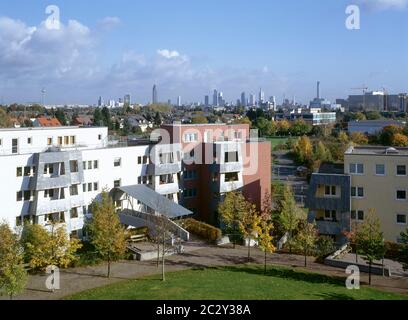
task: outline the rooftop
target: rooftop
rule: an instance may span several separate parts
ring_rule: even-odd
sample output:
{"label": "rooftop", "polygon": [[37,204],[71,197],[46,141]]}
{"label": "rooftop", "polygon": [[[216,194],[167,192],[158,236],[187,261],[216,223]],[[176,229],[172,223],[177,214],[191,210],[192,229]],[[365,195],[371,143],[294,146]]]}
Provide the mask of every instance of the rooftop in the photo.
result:
{"label": "rooftop", "polygon": [[23,132],[26,131],[37,131],[54,130],[58,130],[75,129],[79,129],[83,130],[90,129],[99,129],[104,127],[86,127],[86,128],[78,126],[61,126],[59,127],[34,127],[14,128],[0,128],[0,132],[17,131]]}
{"label": "rooftop", "polygon": [[344,174],[344,164],[336,164],[328,163],[324,163],[320,166],[318,174],[319,173],[322,174]]}
{"label": "rooftop", "polygon": [[408,148],[398,148],[383,146],[359,146],[357,147],[351,147],[347,150],[345,154],[348,155],[370,155],[385,156],[383,155],[392,156],[408,156]]}

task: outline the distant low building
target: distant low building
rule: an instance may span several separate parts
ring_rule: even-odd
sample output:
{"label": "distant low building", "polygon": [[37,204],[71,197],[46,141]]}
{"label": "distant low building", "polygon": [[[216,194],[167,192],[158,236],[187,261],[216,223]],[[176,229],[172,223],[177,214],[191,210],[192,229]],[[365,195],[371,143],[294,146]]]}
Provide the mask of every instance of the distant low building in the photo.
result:
{"label": "distant low building", "polygon": [[79,126],[92,126],[93,124],[93,116],[89,115],[80,115],[75,117],[74,116],[73,123],[74,125]]}
{"label": "distant low building", "polygon": [[348,130],[349,134],[357,132],[369,135],[374,135],[382,131],[385,127],[393,125],[396,126],[402,127],[406,124],[404,122],[393,120],[368,120],[364,121],[352,121],[348,123]]}
{"label": "distant low building", "polygon": [[45,117],[39,117],[34,120],[33,125],[35,127],[60,127],[62,126],[60,122],[57,118]]}

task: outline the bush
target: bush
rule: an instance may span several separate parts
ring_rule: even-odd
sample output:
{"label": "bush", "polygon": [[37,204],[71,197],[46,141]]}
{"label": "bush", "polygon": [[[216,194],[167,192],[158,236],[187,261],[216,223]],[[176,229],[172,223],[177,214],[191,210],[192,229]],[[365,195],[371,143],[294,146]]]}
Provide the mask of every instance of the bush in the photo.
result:
{"label": "bush", "polygon": [[385,256],[385,258],[393,260],[398,260],[398,259],[400,256],[400,251],[401,245],[396,243],[390,242],[385,242],[386,251]]}
{"label": "bush", "polygon": [[336,246],[335,248],[334,242],[332,238],[327,236],[320,236],[317,241],[316,246],[316,256],[318,257],[318,261],[322,261],[334,252],[336,251]]}
{"label": "bush", "polygon": [[183,221],[183,225],[186,230],[210,242],[214,242],[221,238],[222,234],[221,230],[220,229],[210,225],[203,222],[201,222],[191,218],[190,218]]}

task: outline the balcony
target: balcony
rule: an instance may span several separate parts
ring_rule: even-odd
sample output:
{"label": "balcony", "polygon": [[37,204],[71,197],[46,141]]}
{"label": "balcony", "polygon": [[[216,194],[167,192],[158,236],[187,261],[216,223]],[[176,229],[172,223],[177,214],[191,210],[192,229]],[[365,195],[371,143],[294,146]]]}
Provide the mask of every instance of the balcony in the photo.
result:
{"label": "balcony", "polygon": [[240,162],[230,162],[232,163],[214,164],[211,167],[211,172],[224,173],[237,172],[239,172],[243,171],[243,164]]}
{"label": "balcony", "polygon": [[161,175],[174,174],[180,172],[181,172],[181,165],[180,161],[175,163],[157,164],[149,164],[148,166],[147,173],[148,175],[157,176]]}
{"label": "balcony", "polygon": [[326,235],[337,235],[341,234],[342,230],[341,224],[338,222],[331,221],[327,221],[321,220],[323,221],[316,221],[317,227],[320,233]]}

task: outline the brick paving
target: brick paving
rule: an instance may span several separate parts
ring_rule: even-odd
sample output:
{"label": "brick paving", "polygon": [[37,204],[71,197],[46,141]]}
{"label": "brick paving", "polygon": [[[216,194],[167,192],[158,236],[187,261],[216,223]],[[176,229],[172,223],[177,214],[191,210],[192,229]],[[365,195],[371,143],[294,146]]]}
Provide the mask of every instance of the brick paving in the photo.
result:
{"label": "brick paving", "polygon": [[[135,261],[122,261],[112,264],[112,275],[110,279],[106,279],[106,265],[102,264],[97,266],[76,268],[61,271],[61,289],[53,293],[44,288],[47,275],[40,275],[30,276],[27,290],[15,299],[24,300],[54,300],[89,289],[103,286],[125,280],[140,278],[157,274],[159,278],[162,270],[156,266],[156,261],[139,262]],[[210,246],[199,246],[195,245],[195,250],[191,249],[181,255],[171,256],[166,259],[166,271],[170,272],[196,268],[202,268],[216,266],[227,266],[247,263],[247,249],[239,246],[234,249],[229,245],[220,247]],[[284,254],[274,254],[268,256],[268,264],[273,265],[288,266],[321,274],[346,278],[344,270],[316,263],[311,256],[308,267],[304,268],[304,258],[300,256]],[[373,287],[386,291],[408,294],[408,278],[384,278],[380,276],[373,276]],[[263,264],[264,254],[257,249],[252,249],[252,263]],[[362,282],[368,282],[368,274],[362,274]]]}

